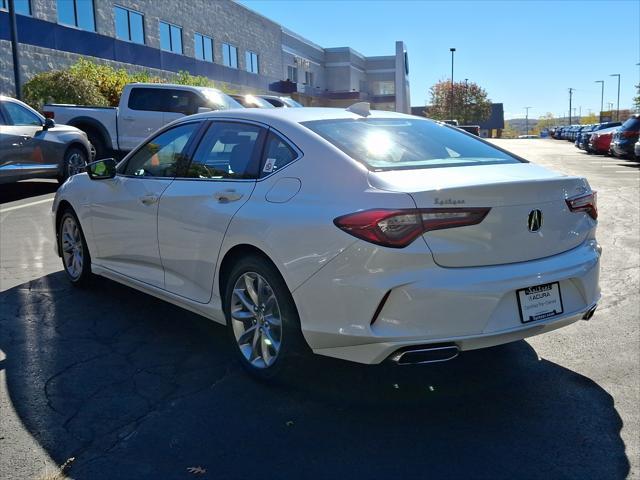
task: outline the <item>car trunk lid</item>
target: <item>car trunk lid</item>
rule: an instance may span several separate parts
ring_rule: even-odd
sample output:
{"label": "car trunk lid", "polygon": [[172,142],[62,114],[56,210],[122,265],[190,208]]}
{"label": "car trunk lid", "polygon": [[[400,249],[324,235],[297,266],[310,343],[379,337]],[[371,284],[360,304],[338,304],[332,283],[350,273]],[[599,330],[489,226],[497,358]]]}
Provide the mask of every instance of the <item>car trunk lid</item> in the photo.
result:
{"label": "car trunk lid", "polygon": [[[593,221],[587,214],[570,212],[565,199],[587,194],[591,189],[585,179],[567,176],[530,163],[514,164],[370,172],[370,185],[379,189],[405,192],[411,195],[419,209],[443,208],[490,207],[490,211],[480,224],[425,232],[423,237],[433,254],[434,259],[440,266],[453,267],[484,266],[520,262],[551,256],[571,249],[583,243],[593,226]],[[540,210],[542,225],[531,225],[533,212]]]}

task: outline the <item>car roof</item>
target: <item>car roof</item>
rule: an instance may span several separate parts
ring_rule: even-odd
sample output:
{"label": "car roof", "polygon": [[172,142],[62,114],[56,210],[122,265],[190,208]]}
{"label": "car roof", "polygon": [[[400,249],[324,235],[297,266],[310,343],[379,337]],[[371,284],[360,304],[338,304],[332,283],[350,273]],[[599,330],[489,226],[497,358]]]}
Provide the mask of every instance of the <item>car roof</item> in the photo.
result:
{"label": "car roof", "polygon": [[[233,109],[208,112],[190,116],[189,119],[201,118],[210,119],[221,118],[249,120],[268,124],[275,121],[294,123],[299,123],[316,120],[349,119],[362,119],[362,116],[341,108],[304,107],[302,108],[272,109]],[[400,118],[416,120],[426,120],[426,119],[410,115],[393,112],[372,110],[367,118]]]}

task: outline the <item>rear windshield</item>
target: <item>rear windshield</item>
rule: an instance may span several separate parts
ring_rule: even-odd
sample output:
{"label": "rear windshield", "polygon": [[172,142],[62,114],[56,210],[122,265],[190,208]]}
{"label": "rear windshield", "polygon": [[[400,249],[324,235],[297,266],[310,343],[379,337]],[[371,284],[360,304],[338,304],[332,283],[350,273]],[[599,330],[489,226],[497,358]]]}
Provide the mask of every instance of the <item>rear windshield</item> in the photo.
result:
{"label": "rear windshield", "polygon": [[627,119],[622,125],[621,130],[626,131],[635,131],[640,130],[640,118],[632,118],[634,117]]}
{"label": "rear windshield", "polygon": [[370,169],[376,171],[406,169],[414,169],[492,164],[521,163],[518,159],[455,128],[427,120],[415,119],[339,119],[302,122],[303,125],[321,136],[351,157],[363,163]]}

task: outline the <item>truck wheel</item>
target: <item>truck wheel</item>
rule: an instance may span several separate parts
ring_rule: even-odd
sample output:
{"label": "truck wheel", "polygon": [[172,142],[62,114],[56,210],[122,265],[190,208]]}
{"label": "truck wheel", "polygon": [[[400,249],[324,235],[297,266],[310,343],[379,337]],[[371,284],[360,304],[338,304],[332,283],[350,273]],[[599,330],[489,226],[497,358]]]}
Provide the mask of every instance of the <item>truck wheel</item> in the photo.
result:
{"label": "truck wheel", "polygon": [[104,141],[101,135],[96,133],[92,131],[87,132],[88,139],[94,149],[95,153],[93,160],[98,160],[106,158],[107,152],[106,146]]}
{"label": "truck wheel", "polygon": [[60,184],[64,183],[69,177],[85,171],[85,169],[87,162],[87,154],[82,148],[76,147],[71,147],[66,152],[63,161],[61,171],[58,177],[58,180]]}

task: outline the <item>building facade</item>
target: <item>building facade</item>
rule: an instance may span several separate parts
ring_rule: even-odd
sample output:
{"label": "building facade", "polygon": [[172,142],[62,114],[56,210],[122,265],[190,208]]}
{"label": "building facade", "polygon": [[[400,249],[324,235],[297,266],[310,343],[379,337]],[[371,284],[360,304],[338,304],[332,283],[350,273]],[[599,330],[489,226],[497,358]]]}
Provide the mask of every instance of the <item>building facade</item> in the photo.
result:
{"label": "building facade", "polygon": [[[148,0],[15,0],[22,82],[26,81],[39,72],[68,67],[82,57],[132,71],[144,70],[167,79],[179,71],[187,71],[194,75],[203,75],[239,93],[269,93],[290,95],[306,105],[323,106],[345,106],[358,101],[369,101],[373,108],[409,112],[408,59],[404,42],[396,42],[394,55],[367,57],[348,47],[324,48],[231,0],[191,0],[184,2]],[[9,30],[8,0],[0,0],[0,94],[14,95],[13,62]]]}

